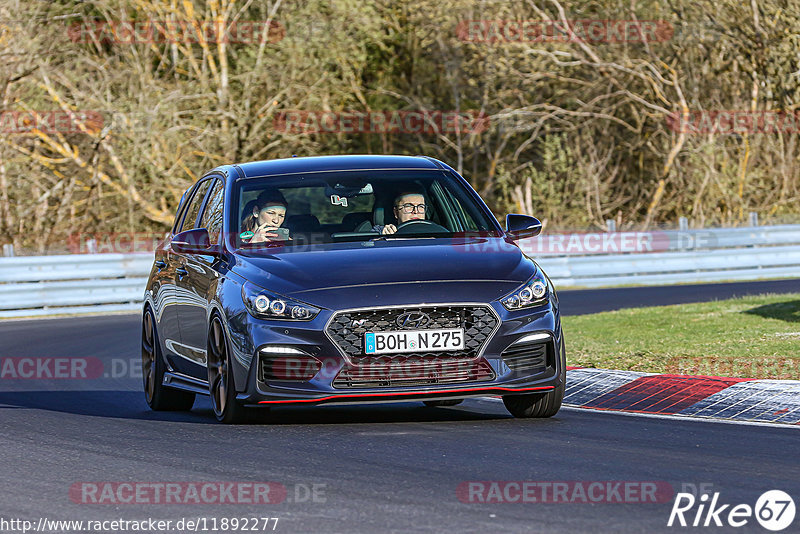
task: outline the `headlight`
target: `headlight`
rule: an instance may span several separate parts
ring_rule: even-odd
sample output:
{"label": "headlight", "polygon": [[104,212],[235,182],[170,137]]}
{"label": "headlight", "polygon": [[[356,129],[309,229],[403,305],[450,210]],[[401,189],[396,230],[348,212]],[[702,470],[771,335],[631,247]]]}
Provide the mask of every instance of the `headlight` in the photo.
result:
{"label": "headlight", "polygon": [[538,274],[522,287],[511,294],[501,299],[501,302],[506,309],[510,310],[514,310],[542,304],[546,300],[548,293],[548,286],[542,275]]}
{"label": "headlight", "polygon": [[319,313],[320,309],[306,304],[300,303],[262,289],[255,285],[248,282],[242,286],[242,295],[243,301],[249,313],[254,317],[264,319],[272,319],[306,321],[313,319]]}

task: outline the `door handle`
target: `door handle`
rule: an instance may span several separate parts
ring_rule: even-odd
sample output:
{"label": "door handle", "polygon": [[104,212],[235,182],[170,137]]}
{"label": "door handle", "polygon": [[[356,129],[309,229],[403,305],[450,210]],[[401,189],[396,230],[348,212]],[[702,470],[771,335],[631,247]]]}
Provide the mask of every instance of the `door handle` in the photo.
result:
{"label": "door handle", "polygon": [[167,264],[166,263],[166,262],[159,260],[155,261],[155,263],[156,268],[159,270],[159,271],[165,268]]}
{"label": "door handle", "polygon": [[184,268],[182,267],[180,267],[176,269],[176,272],[179,278],[181,278],[187,275],[188,275],[188,271]]}

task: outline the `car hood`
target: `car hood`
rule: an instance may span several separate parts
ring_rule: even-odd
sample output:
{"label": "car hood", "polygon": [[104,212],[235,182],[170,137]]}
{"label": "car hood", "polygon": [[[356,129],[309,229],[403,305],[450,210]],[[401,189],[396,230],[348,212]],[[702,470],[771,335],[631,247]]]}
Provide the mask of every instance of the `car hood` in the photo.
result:
{"label": "car hood", "polygon": [[468,239],[392,239],[363,242],[350,242],[237,252],[232,270],[249,281],[270,291],[308,303],[332,309],[428,302],[486,302],[498,299],[517,288],[535,273],[536,267],[513,242],[491,237]]}

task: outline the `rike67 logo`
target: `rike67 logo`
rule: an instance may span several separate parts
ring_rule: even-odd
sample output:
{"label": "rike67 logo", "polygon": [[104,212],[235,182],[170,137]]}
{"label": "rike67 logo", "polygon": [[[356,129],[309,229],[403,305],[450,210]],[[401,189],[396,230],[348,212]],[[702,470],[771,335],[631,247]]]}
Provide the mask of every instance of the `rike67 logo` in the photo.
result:
{"label": "rike67 logo", "polygon": [[748,504],[721,504],[720,499],[720,492],[715,492],[711,497],[705,492],[698,499],[692,493],[677,493],[668,521],[666,526],[697,527],[721,526],[740,527],[747,525],[753,517],[762,527],[771,531],[782,531],[791,525],[795,517],[796,510],[794,501],[790,495],[780,490],[771,490],[762,494],[757,500],[753,508]]}

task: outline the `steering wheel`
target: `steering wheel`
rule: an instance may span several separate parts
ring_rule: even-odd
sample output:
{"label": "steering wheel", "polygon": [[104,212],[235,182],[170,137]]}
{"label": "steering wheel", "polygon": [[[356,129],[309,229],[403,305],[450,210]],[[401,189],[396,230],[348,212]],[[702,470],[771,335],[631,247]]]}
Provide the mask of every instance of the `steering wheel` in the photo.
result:
{"label": "steering wheel", "polygon": [[397,225],[397,234],[424,233],[449,233],[450,231],[446,228],[429,220],[421,219],[413,219]]}

